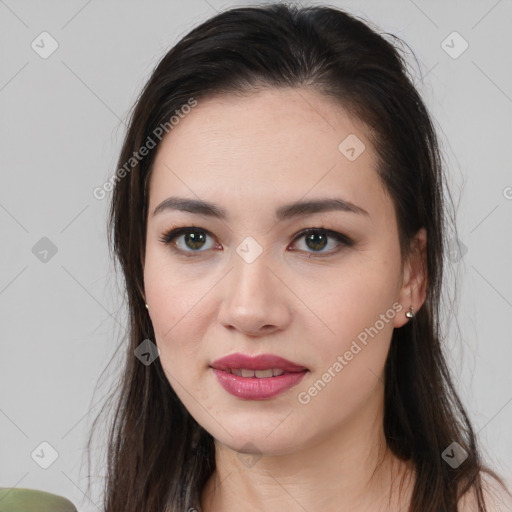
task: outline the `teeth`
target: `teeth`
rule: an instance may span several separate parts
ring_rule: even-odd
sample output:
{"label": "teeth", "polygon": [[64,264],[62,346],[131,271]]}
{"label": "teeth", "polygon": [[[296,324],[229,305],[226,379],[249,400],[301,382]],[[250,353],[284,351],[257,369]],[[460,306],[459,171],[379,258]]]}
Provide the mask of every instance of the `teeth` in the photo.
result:
{"label": "teeth", "polygon": [[253,370],[247,369],[238,369],[232,368],[234,369],[230,369],[230,372],[235,375],[243,377],[248,377],[267,378],[284,374],[284,370],[280,369]]}

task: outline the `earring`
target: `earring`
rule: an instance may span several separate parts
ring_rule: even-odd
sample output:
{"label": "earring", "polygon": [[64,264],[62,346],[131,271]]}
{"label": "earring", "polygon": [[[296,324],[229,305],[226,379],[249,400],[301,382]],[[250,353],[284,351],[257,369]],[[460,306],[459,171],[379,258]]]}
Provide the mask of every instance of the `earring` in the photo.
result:
{"label": "earring", "polygon": [[149,309],[148,305],[146,302],[145,306],[148,310]]}
{"label": "earring", "polygon": [[414,310],[412,306],[410,306],[409,309],[411,311],[407,311],[405,314],[406,317],[410,319],[414,318],[415,316]]}

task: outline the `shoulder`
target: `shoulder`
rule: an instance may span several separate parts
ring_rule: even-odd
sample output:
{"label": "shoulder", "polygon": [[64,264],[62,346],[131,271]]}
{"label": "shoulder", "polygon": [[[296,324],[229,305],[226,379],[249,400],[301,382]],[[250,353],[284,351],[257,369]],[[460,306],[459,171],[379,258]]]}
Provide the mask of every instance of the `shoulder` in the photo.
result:
{"label": "shoulder", "polygon": [[[481,472],[482,485],[485,504],[488,512],[512,512],[512,494],[510,487],[505,488],[492,476],[485,472]],[[459,499],[458,508],[458,512],[478,512],[478,508],[474,490],[472,488]],[[509,482],[504,483],[509,485]]]}

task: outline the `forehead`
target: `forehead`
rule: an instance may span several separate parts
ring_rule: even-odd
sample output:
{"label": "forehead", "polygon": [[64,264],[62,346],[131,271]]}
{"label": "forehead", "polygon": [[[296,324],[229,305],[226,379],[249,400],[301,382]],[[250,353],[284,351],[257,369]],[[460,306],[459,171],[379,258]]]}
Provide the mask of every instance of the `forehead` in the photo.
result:
{"label": "forehead", "polygon": [[223,95],[201,100],[166,136],[160,144],[154,163],[150,183],[150,211],[169,195],[181,195],[206,199],[247,210],[255,202],[261,207],[295,201],[306,196],[322,197],[339,195],[367,209],[386,207],[385,191],[375,169],[376,159],[364,125],[347,114],[335,100],[310,89],[266,89],[242,96]]}

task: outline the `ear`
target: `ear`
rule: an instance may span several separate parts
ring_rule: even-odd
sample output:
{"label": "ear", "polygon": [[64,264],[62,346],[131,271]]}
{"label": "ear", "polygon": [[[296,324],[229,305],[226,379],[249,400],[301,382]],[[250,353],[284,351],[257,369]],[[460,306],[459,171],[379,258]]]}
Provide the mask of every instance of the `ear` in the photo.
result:
{"label": "ear", "polygon": [[427,254],[426,250],[427,242],[426,230],[422,227],[414,236],[411,242],[411,249],[409,258],[404,265],[401,288],[397,300],[403,307],[399,315],[395,315],[394,324],[395,327],[401,327],[410,320],[405,315],[411,305],[416,314],[425,301],[426,295],[428,277],[427,274]]}

